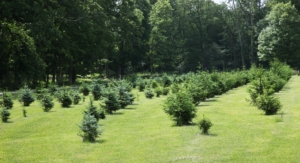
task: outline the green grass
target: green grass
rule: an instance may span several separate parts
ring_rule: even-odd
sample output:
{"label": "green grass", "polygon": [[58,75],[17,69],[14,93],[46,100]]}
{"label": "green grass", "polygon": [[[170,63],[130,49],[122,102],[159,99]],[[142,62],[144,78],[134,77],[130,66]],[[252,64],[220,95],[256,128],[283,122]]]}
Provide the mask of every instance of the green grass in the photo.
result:
{"label": "green grass", "polygon": [[[282,91],[276,94],[280,99],[283,105],[283,115],[265,116],[263,112],[246,102],[245,98],[249,98],[245,86],[232,90],[223,95],[208,100],[198,106],[197,116],[194,120],[195,124],[201,119],[203,114],[212,121],[213,125],[210,131],[210,135],[202,135],[197,125],[174,127],[170,117],[162,111],[162,103],[165,97],[146,99],[144,93],[135,91],[135,95],[139,92],[139,100],[125,109],[119,110],[113,115],[108,115],[107,119],[98,121],[104,132],[98,139],[96,143],[83,143],[81,137],[77,136],[82,118],[82,112],[88,104],[88,97],[85,102],[67,109],[61,108],[59,104],[55,102],[55,108],[48,113],[43,112],[39,103],[35,102],[27,108],[28,118],[23,118],[21,104],[15,101],[15,105],[11,112],[10,123],[0,123],[0,162],[8,163],[19,162],[25,163],[40,162],[137,162],[237,162],[297,162],[300,158],[300,151],[297,147],[300,143],[300,101],[300,77],[294,75]],[[94,102],[98,106],[99,102]]]}

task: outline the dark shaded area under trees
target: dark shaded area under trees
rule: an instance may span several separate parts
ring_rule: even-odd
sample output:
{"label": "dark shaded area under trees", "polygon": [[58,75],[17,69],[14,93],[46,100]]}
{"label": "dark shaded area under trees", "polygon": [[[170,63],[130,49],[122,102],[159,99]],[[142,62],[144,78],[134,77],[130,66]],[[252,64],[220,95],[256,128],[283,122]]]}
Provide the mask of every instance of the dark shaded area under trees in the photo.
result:
{"label": "dark shaded area under trees", "polygon": [[[199,70],[218,70],[225,71],[240,68],[248,68],[253,64],[267,64],[276,58],[291,65],[294,69],[298,69],[298,54],[300,26],[299,12],[300,8],[300,2],[296,0],[227,0],[226,4],[216,4],[211,0],[94,0],[90,1],[74,0],[70,1],[64,0],[20,0],[16,1],[2,0],[0,4],[0,88],[17,89],[26,83],[30,86],[35,86],[42,81],[46,83],[54,82],[60,84],[67,82],[72,85],[76,80],[77,75],[85,76],[92,73],[99,73],[107,77],[117,77],[131,73],[142,72],[176,72],[181,73]],[[284,26],[277,22],[283,20]],[[288,37],[279,31],[285,32]]]}

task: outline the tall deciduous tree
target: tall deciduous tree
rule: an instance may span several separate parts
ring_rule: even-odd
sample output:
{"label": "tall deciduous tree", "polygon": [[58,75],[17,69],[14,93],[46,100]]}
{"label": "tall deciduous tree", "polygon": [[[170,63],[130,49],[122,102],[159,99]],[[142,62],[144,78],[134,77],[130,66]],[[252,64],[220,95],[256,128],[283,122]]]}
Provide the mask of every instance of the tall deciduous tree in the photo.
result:
{"label": "tall deciduous tree", "polygon": [[260,59],[269,61],[276,58],[280,60],[280,61],[284,61],[294,67],[299,67],[298,62],[300,58],[299,54],[300,52],[299,48],[300,44],[300,17],[295,7],[291,5],[291,3],[279,3],[274,6],[269,14],[265,18],[268,23],[268,26],[262,30],[258,38],[258,44],[259,42],[258,48],[259,52],[258,53]]}

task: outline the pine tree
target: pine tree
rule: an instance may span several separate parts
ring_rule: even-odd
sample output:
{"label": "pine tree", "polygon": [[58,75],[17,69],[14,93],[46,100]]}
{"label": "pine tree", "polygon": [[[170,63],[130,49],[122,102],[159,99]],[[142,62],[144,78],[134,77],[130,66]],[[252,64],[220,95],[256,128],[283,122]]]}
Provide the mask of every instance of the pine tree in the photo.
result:
{"label": "pine tree", "polygon": [[97,111],[97,107],[93,105],[93,102],[91,98],[90,101],[88,108],[87,106],[87,111],[84,112],[87,113],[88,113],[96,118],[97,122],[99,119],[105,119],[105,114],[103,110],[102,109],[98,110]]}
{"label": "pine tree", "polygon": [[109,92],[108,93],[106,99],[104,100],[104,104],[106,104],[102,106],[104,109],[106,113],[111,114],[114,112],[112,111],[116,111],[120,109],[121,107],[121,106],[118,100],[116,93],[112,91],[111,91]]}
{"label": "pine tree", "polygon": [[33,101],[34,103],[35,99],[31,90],[27,85],[23,85],[25,86],[20,90],[20,96],[19,101],[22,102],[23,102],[23,106],[29,106]]}
{"label": "pine tree", "polygon": [[95,142],[96,138],[100,135],[101,135],[101,132],[99,131],[98,130],[99,127],[97,119],[92,115],[91,114],[91,113],[87,111],[88,112],[84,112],[83,120],[82,121],[81,126],[79,126],[79,127],[81,131],[78,135],[82,137],[84,142]]}
{"label": "pine tree", "polygon": [[44,94],[43,99],[41,101],[42,107],[43,105],[43,110],[46,112],[50,111],[53,107],[54,105],[53,98],[48,94]]}
{"label": "pine tree", "polygon": [[2,104],[2,105],[8,109],[12,109],[13,105],[13,103],[11,95],[9,92],[3,92],[2,97],[3,97]]}
{"label": "pine tree", "polygon": [[1,113],[2,122],[7,122],[9,118],[10,114],[9,110],[7,109],[9,108],[3,107]]}

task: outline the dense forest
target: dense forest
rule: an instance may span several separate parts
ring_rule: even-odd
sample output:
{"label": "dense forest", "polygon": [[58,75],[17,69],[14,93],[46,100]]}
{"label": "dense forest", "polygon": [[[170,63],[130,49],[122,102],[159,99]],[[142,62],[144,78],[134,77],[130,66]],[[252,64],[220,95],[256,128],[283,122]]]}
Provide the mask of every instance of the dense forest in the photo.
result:
{"label": "dense forest", "polygon": [[77,77],[95,73],[102,74],[106,78],[140,72],[158,73],[163,72],[181,73],[199,70],[215,70],[226,71],[236,69],[249,68],[253,64],[259,64],[268,65],[269,61],[276,59],[285,62],[295,69],[299,69],[300,49],[300,1],[296,0],[229,0],[222,4],[217,4],[210,0],[71,0],[1,0],[0,5],[0,88],[18,88],[25,83],[35,85],[42,80],[47,83],[54,82],[61,84],[67,81],[71,84],[75,82]]}

